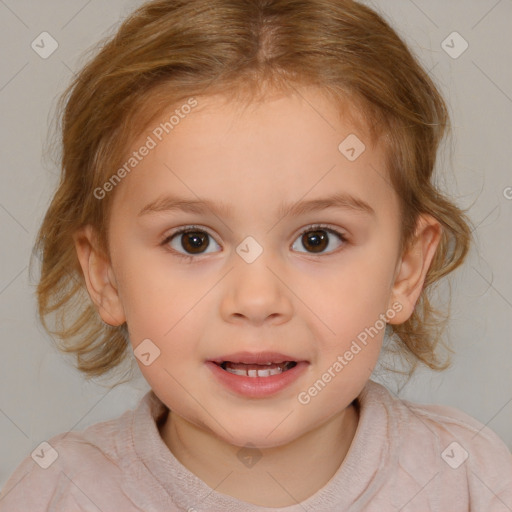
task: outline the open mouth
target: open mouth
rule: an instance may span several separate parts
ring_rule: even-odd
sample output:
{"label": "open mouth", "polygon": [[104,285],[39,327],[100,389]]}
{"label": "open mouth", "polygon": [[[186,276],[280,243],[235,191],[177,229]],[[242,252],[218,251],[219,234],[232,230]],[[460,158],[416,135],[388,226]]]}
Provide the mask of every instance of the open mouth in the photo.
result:
{"label": "open mouth", "polygon": [[237,375],[247,377],[267,377],[283,373],[297,365],[297,362],[293,361],[285,361],[277,363],[269,362],[261,364],[256,364],[236,363],[229,361],[224,361],[221,363],[215,363],[227,372]]}

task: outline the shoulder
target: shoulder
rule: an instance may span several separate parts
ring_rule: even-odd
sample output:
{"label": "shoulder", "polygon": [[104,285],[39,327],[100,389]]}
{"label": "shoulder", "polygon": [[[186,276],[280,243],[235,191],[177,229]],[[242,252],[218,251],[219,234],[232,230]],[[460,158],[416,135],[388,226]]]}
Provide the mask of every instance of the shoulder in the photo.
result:
{"label": "shoulder", "polygon": [[477,503],[487,503],[485,495],[489,502],[503,502],[512,505],[512,453],[495,432],[471,416],[456,408],[442,405],[421,404],[399,398],[382,385],[372,382],[371,396],[373,402],[378,401],[385,407],[388,416],[394,418],[389,422],[397,431],[397,448],[400,452],[398,457],[400,468],[409,475],[421,475],[421,480],[425,481],[433,475],[440,475],[446,486],[453,486],[452,490],[464,494],[473,506]]}
{"label": "shoulder", "polygon": [[454,407],[440,405],[424,404],[415,403],[408,400],[399,400],[398,405],[404,412],[413,428],[410,429],[410,436],[414,436],[428,428],[437,446],[442,449],[441,458],[451,467],[467,462],[469,466],[477,466],[482,469],[500,468],[502,470],[508,470],[508,474],[512,481],[512,454],[501,438],[490,428],[466,413]]}
{"label": "shoulder", "polygon": [[81,431],[73,431],[59,434],[37,445],[30,455],[26,456],[8,479],[0,496],[0,512],[8,512],[22,509],[36,512],[50,510],[78,510],[85,511],[110,510],[107,503],[105,509],[99,504],[107,496],[110,502],[115,501],[116,487],[120,491],[123,469],[132,462],[131,437],[131,424],[134,411],[129,409],[118,418],[94,424]]}
{"label": "shoulder", "polygon": [[[452,441],[458,441],[462,448],[470,448],[474,455],[484,456],[484,459],[493,457],[495,461],[502,461],[510,466],[512,454],[500,437],[491,429],[466,413],[454,407],[431,404],[422,404],[401,398],[377,382],[370,381],[370,392],[368,396],[371,402],[378,403],[384,406],[388,414],[395,417],[402,434],[407,437],[417,437],[420,433],[424,438],[426,433],[429,444],[436,440],[440,447],[446,448]],[[468,451],[468,459],[471,454]]]}

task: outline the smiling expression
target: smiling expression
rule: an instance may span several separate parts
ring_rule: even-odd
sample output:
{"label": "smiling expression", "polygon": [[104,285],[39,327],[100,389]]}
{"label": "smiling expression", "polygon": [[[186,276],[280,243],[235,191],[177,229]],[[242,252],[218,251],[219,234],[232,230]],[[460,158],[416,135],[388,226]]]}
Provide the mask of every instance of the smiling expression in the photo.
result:
{"label": "smiling expression", "polygon": [[[296,397],[309,388],[352,347],[355,339],[388,311],[396,298],[392,293],[399,261],[400,220],[398,199],[388,181],[383,148],[371,144],[365,132],[335,113],[333,105],[316,89],[304,89],[300,95],[287,95],[242,108],[215,96],[197,97],[198,107],[162,138],[116,188],[109,224],[109,245],[117,302],[110,309],[110,319],[127,323],[133,350],[145,339],[160,355],[147,366],[138,361],[140,370],[158,397],[178,416],[234,445],[276,446],[297,438],[344,411],[364,387],[377,361],[385,329],[380,329],[356,355],[331,374],[328,384],[305,405]],[[349,136],[365,143],[366,149],[352,161],[338,147]],[[137,149],[147,138],[152,126],[132,146]],[[275,371],[254,377],[266,365]]]}

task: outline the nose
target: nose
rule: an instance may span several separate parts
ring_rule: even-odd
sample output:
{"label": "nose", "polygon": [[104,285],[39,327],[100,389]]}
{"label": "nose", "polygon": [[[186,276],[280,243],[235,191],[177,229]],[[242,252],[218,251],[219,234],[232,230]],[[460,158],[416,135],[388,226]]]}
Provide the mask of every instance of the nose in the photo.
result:
{"label": "nose", "polygon": [[287,277],[283,271],[282,266],[267,256],[268,252],[264,251],[254,262],[248,263],[240,258],[235,263],[235,267],[229,274],[229,279],[225,284],[225,291],[222,298],[221,307],[221,315],[226,322],[243,322],[259,326],[269,322],[278,325],[286,322],[291,318],[293,311],[293,305],[291,299],[292,293],[287,282]]}

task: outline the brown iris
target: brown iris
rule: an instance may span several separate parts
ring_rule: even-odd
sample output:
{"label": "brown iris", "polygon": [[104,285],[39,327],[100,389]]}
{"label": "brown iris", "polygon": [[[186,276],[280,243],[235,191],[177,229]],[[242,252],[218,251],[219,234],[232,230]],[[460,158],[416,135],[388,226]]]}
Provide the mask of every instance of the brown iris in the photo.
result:
{"label": "brown iris", "polygon": [[302,236],[302,243],[306,249],[311,250],[311,252],[320,252],[324,251],[327,246],[328,242],[328,237],[325,230],[316,230],[305,232]]}
{"label": "brown iris", "polygon": [[[189,231],[181,235],[181,242],[186,251],[193,254],[197,254],[202,252],[209,246],[208,234],[198,231]],[[206,242],[203,248],[202,246]]]}

